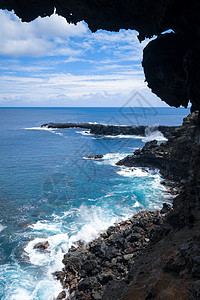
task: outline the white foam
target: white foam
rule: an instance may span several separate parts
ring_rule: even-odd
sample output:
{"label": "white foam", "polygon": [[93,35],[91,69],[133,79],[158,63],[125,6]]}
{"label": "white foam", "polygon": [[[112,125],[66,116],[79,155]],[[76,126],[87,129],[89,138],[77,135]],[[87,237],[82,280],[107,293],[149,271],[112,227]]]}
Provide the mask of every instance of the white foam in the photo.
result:
{"label": "white foam", "polygon": [[36,130],[49,131],[53,131],[52,128],[44,127],[32,127],[28,128],[22,128],[25,130]]}
{"label": "white foam", "polygon": [[92,135],[92,133],[91,135],[89,130],[87,131],[83,130],[85,131],[76,131],[76,133],[80,133],[80,134],[85,136]]}
{"label": "white foam", "polygon": [[117,135],[108,135],[94,136],[93,139],[102,139],[106,138],[113,139],[140,139],[145,143],[153,140],[162,141],[167,141],[168,139],[164,137],[164,136],[159,130],[155,130],[157,131],[153,131],[150,135],[143,136],[139,135],[121,135],[123,134]]}
{"label": "white foam", "polygon": [[97,124],[107,126],[114,126],[123,127],[127,127],[131,125],[125,125],[113,123],[114,124],[108,123],[110,124],[106,123],[100,122],[102,123],[94,122],[88,122],[88,124]]}
{"label": "white foam", "polygon": [[99,165],[109,164],[114,166],[117,162],[125,157],[129,154],[131,153],[108,153],[103,156],[103,157],[100,161],[96,160],[94,160],[95,163]]}
{"label": "white foam", "polygon": [[116,139],[141,139],[143,143],[144,141],[145,143],[153,140],[157,140],[158,142],[167,141],[167,139],[157,128],[158,126],[154,125],[156,126],[150,126],[145,129],[145,136],[137,135],[122,135],[124,134],[116,135],[104,135],[94,136],[94,139],[105,138]]}
{"label": "white foam", "polygon": [[117,220],[108,214],[110,213],[106,213],[103,208],[95,206],[93,206],[90,208],[86,207],[85,205],[81,205],[79,209],[79,214],[80,222],[84,224],[78,232],[69,239],[69,246],[71,246],[75,242],[79,240],[83,240],[84,242],[88,243],[94,239],[97,238],[101,230],[105,230],[106,229],[113,224]]}
{"label": "white foam", "polygon": [[168,139],[164,137],[164,135],[156,128],[159,126],[154,125],[156,126],[150,126],[145,129],[145,137],[143,138],[142,139],[143,142],[148,142],[153,140],[157,140],[158,142],[167,141]]}
{"label": "white foam", "polygon": [[57,129],[55,127],[54,129],[46,127],[31,127],[29,128],[22,128],[25,130],[34,130],[43,131],[47,131],[58,135],[62,136],[63,134],[59,132],[56,132]]}
{"label": "white foam", "polygon": [[[36,287],[32,295],[31,300],[40,299],[55,300],[60,292],[62,287],[61,286],[60,282],[56,280],[50,279],[49,276],[44,276],[48,278],[45,281],[45,279],[39,282]],[[69,295],[66,290],[67,297]],[[22,300],[23,298],[19,299]]]}
{"label": "white foam", "polygon": [[[68,234],[66,233],[60,233],[62,234],[58,234],[44,238],[36,238],[28,243],[28,244],[25,248],[25,253],[29,256],[30,262],[34,265],[43,266],[48,265],[49,261],[54,262],[57,260],[57,255],[59,255],[60,251],[64,251],[63,252],[68,250]],[[49,246],[45,252],[39,251],[36,249],[34,249],[35,244],[47,241],[48,239],[49,245]]]}
{"label": "white foam", "polygon": [[22,288],[17,288],[14,292],[14,293],[12,296],[11,294],[9,300],[29,300],[33,298],[28,294],[26,290]]}
{"label": "white foam", "polygon": [[[62,288],[59,282],[52,278],[52,273],[63,268],[62,262],[63,256],[68,250],[78,240],[82,240],[87,243],[98,237],[99,233],[115,223],[130,217],[140,209],[145,208],[155,209],[160,207],[161,204],[160,197],[155,197],[157,201],[152,202],[152,195],[156,194],[160,195],[160,190],[165,188],[160,183],[160,176],[157,170],[153,171],[145,170],[141,168],[131,168],[119,167],[117,173],[124,177],[147,177],[139,184],[134,188],[146,192],[146,185],[150,199],[146,198],[146,205],[140,204],[140,199],[135,196],[131,197],[132,207],[127,205],[122,206],[121,202],[126,201],[126,195],[122,196],[117,194],[123,194],[125,189],[123,184],[116,186],[105,195],[96,199],[87,199],[90,201],[101,203],[101,208],[94,204],[90,207],[82,205],[78,208],[73,208],[63,213],[61,217],[53,214],[53,222],[43,220],[29,226],[31,230],[31,236],[34,234],[36,238],[28,243],[24,250],[29,257],[31,263],[35,268],[42,265],[42,270],[46,272],[45,279],[38,281],[31,296],[26,291],[20,288],[15,291],[15,295],[21,295],[21,298],[17,296],[9,299],[23,299],[28,300],[43,299],[52,300],[57,297]],[[113,165],[118,161],[127,155],[127,153],[107,153],[101,161],[93,161],[99,164],[105,163]],[[33,249],[35,244],[49,240],[49,246],[46,253]],[[73,217],[74,222],[64,226],[65,219]],[[130,195],[132,192],[130,184],[128,184],[127,191]],[[116,208],[113,213],[113,202]],[[145,180],[153,176],[152,180]],[[146,183],[144,185],[144,180],[149,182]],[[133,184],[135,180],[130,180]],[[120,200],[117,202],[115,198]]]}
{"label": "white foam", "polygon": [[94,136],[93,139],[103,139],[105,138],[109,139],[107,138],[112,139],[140,139],[144,138],[136,135],[125,135],[121,134],[119,135],[96,135],[98,136],[94,135],[92,136]]}
{"label": "white foam", "polygon": [[[93,139],[140,139],[145,143],[153,140],[157,140],[159,142],[165,141],[169,140],[157,129],[159,127],[156,125],[153,126],[148,126],[145,130],[145,136],[137,135],[125,135],[121,134],[117,135],[100,135],[92,134],[91,135],[90,130],[78,131],[75,132],[84,135],[89,135],[93,136]],[[90,122],[89,124],[99,124],[95,122],[94,123]],[[117,125],[122,127],[127,125]]]}
{"label": "white foam", "polygon": [[53,233],[61,233],[61,229],[62,223],[56,223],[58,222],[52,223],[45,221],[38,221],[38,222],[29,226],[31,228],[37,231],[45,231]]}
{"label": "white foam", "polygon": [[134,208],[140,207],[140,203],[136,200],[136,201],[133,205]]}
{"label": "white foam", "polygon": [[1,232],[6,228],[8,227],[6,226],[2,226],[4,225],[0,224],[0,232]]}
{"label": "white foam", "polygon": [[127,167],[120,167],[120,170],[116,173],[124,177],[147,177],[152,176],[152,174],[148,172],[149,171],[145,168],[139,168],[141,167],[136,168],[130,167],[131,168]]}

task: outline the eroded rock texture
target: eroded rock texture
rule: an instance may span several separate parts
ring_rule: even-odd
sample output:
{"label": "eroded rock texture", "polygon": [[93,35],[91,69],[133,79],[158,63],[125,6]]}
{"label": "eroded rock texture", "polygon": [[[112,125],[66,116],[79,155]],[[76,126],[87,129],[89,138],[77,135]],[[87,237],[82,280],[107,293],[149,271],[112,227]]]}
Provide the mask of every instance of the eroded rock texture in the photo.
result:
{"label": "eroded rock texture", "polygon": [[[54,11],[58,14],[66,18],[68,22],[76,23],[83,20],[87,22],[89,28],[93,31],[100,29],[115,31],[122,29],[136,29],[139,33],[139,40],[143,40],[147,37],[158,36],[158,38],[149,43],[144,51],[143,67],[148,85],[156,95],[171,106],[178,107],[182,105],[187,107],[189,99],[192,103],[192,112],[200,108],[200,17],[200,2],[196,0],[157,0],[153,1],[149,0],[109,0],[111,1],[101,0],[96,1],[92,0],[32,0],[28,1],[22,0],[0,0],[0,8],[11,10],[14,9],[15,13],[24,21],[29,22],[38,17],[50,16]],[[172,28],[174,33],[161,35],[161,33]]]}

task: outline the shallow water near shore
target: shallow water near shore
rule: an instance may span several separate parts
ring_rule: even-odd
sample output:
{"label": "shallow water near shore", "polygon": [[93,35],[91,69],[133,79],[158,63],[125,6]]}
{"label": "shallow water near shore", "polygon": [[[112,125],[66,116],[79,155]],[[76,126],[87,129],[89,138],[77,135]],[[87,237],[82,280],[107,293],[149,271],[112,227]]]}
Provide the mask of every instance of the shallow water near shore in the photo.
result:
{"label": "shallow water near shore", "polygon": [[[151,131],[144,137],[118,136],[114,138],[107,136],[103,137],[90,135],[83,130],[71,129],[56,130],[40,128],[41,124],[52,122],[94,122],[106,124],[127,125],[137,126],[142,125],[181,125],[183,117],[188,116],[189,110],[183,109],[161,108],[135,108],[133,113],[127,108],[122,111],[117,108],[67,108],[7,109],[0,109],[0,135],[1,139],[0,148],[1,157],[0,178],[0,261],[0,299],[41,300],[54,299],[62,289],[61,285],[52,276],[52,272],[63,269],[62,260],[64,254],[74,242],[81,239],[88,242],[96,237],[102,229],[106,228],[114,223],[130,217],[140,209],[159,209],[169,196],[165,192],[165,187],[159,183],[161,178],[157,170],[149,172],[141,168],[130,168],[117,167],[115,163],[138,148],[142,147],[146,141],[157,138],[161,142],[166,140],[155,130]],[[48,240],[50,245],[45,254],[33,249],[36,243]],[[98,160],[83,159],[87,155],[94,155],[103,154],[105,158]]]}

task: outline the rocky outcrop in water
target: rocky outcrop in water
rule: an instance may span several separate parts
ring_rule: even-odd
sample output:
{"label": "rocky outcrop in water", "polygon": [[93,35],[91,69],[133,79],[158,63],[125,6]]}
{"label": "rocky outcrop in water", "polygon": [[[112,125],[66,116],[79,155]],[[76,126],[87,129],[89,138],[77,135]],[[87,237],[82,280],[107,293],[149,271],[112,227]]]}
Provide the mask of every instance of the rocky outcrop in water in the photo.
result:
{"label": "rocky outcrop in water", "polygon": [[43,242],[40,242],[34,245],[33,249],[36,249],[41,251],[45,251],[49,246],[49,242],[47,241]]}
{"label": "rocky outcrop in water", "polygon": [[47,123],[49,124],[44,124],[40,127],[54,128],[57,129],[61,129],[78,128],[91,130],[90,131],[91,134],[100,135],[108,135],[112,136],[123,135],[139,135],[144,136],[146,132],[146,130],[150,129],[154,130],[158,130],[167,138],[172,135],[174,131],[177,127],[169,126],[139,126],[135,127],[131,126],[106,125],[101,124],[81,123]]}
{"label": "rocky outcrop in water", "polygon": [[105,156],[102,155],[88,155],[84,157],[87,159],[95,159],[93,160],[101,159]]}
{"label": "rocky outcrop in water", "polygon": [[116,164],[120,166],[125,166],[132,167],[137,166],[148,167],[153,169],[158,168],[163,176],[166,178],[181,182],[190,179],[191,175],[191,165],[193,160],[196,159],[199,149],[200,142],[199,144],[200,131],[198,127],[198,111],[184,119],[183,125],[174,129],[168,141],[159,145],[158,145],[156,140],[146,143],[142,149],[137,149],[134,154],[126,157]]}

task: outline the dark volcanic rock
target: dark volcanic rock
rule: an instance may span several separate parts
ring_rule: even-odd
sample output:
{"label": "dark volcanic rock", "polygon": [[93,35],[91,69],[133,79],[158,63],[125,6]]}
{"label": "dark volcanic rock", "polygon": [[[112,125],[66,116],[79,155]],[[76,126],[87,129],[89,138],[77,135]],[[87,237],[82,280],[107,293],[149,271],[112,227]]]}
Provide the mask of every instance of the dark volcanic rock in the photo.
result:
{"label": "dark volcanic rock", "polygon": [[111,294],[112,296],[112,300],[117,300],[121,299],[121,298],[128,287],[128,284],[123,281],[117,281],[115,280],[113,281],[107,285],[105,289],[101,299],[104,300],[111,300]]}
{"label": "dark volcanic rock", "polygon": [[63,262],[64,265],[65,263],[66,268],[70,271],[79,271],[81,268],[81,263],[79,258],[75,256],[68,257],[64,256],[64,258],[62,262]]}
{"label": "dark volcanic rock", "polygon": [[49,246],[49,242],[47,241],[43,242],[40,242],[34,245],[33,249],[37,249],[41,251],[42,251],[46,250]]}
{"label": "dark volcanic rock", "polygon": [[[84,299],[94,299],[98,300],[103,299],[108,299],[109,291],[116,289],[111,298],[113,299],[125,291],[119,289],[127,287],[127,283],[123,282],[134,262],[135,257],[141,253],[149,243],[157,228],[159,228],[167,214],[162,216],[158,210],[157,211],[141,212],[134,216],[129,220],[121,222],[120,223],[110,227],[107,231],[102,233],[99,238],[93,241],[88,245],[83,248],[79,243],[77,248],[70,251],[64,256],[63,263],[65,265],[62,272],[55,272],[53,275],[57,277],[61,282],[64,288],[68,288],[71,295],[73,294],[73,300]],[[160,234],[159,239],[163,238],[163,234]]]}
{"label": "dark volcanic rock", "polygon": [[66,293],[67,292],[63,291],[60,293],[59,294],[56,300],[60,300],[66,298]]}
{"label": "dark volcanic rock", "polygon": [[102,159],[103,157],[103,155],[88,155],[86,156],[85,157],[85,158],[90,159]]}
{"label": "dark volcanic rock", "polygon": [[163,207],[160,212],[162,213],[160,214],[164,214],[170,212],[172,210],[172,206],[168,203],[163,203]]}
{"label": "dark volcanic rock", "polygon": [[[44,124],[40,127],[54,128],[63,129],[76,128],[89,129],[91,134],[100,135],[114,136],[121,135],[144,135],[150,131],[152,132],[156,130],[160,131],[166,138],[169,138],[173,134],[177,127],[169,126],[136,126],[138,127],[130,126],[108,125],[97,124],[85,123],[47,123],[49,124]],[[88,158],[93,158],[92,156],[88,156]]]}
{"label": "dark volcanic rock", "polygon": [[200,280],[196,280],[198,281],[195,281],[192,285],[191,289],[190,289],[194,297],[194,299],[199,299],[200,295]]}
{"label": "dark volcanic rock", "polygon": [[157,144],[157,141],[153,141],[146,143],[144,147],[135,151],[134,155],[130,155],[118,162],[117,165],[131,167],[137,166],[144,167],[148,167],[154,169],[158,168],[164,177],[170,179],[177,181],[185,180],[189,178],[191,170],[190,166],[192,161],[196,157],[199,150],[199,145],[197,144],[199,135],[199,128],[195,125],[191,125],[191,119],[193,119],[193,124],[197,123],[198,116],[198,112],[193,114],[184,120],[183,126],[177,127],[174,131],[172,135],[167,142],[160,145]]}
{"label": "dark volcanic rock", "polygon": [[[156,95],[171,106],[179,107],[181,105],[187,107],[189,99],[188,91],[186,83],[186,73],[184,69],[184,58],[189,50],[191,49],[195,41],[191,35],[186,35],[182,32],[175,34],[173,33],[162,35],[154,41],[150,42],[144,50],[143,63],[144,70],[147,81],[149,86]],[[151,57],[151,60],[148,58]]]}

